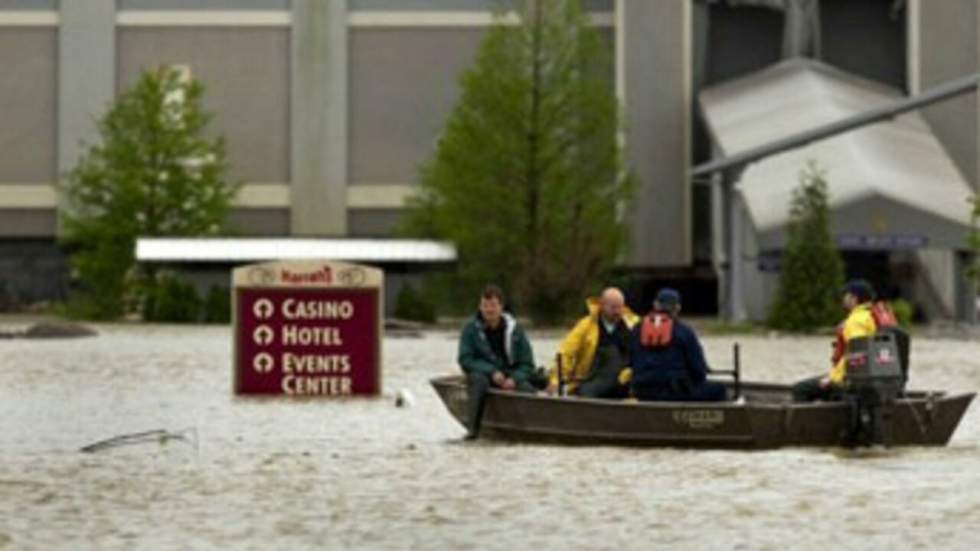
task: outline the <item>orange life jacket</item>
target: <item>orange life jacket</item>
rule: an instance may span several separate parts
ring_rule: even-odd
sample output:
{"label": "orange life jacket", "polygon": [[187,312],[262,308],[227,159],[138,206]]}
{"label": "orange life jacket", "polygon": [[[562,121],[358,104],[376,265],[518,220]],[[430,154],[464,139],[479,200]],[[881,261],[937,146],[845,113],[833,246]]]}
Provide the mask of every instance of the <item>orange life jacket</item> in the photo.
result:
{"label": "orange life jacket", "polygon": [[832,365],[836,365],[844,356],[846,352],[847,343],[844,337],[844,323],[840,323],[835,329],[835,336],[833,344],[832,361]]}
{"label": "orange life jacket", "polygon": [[880,301],[873,304],[870,310],[876,326],[878,329],[885,328],[891,328],[898,326],[897,318],[886,301]]}
{"label": "orange life jacket", "polygon": [[672,338],[673,320],[669,315],[661,313],[655,313],[645,317],[641,329],[640,339],[643,346],[648,347],[662,348],[668,346],[671,342]]}
{"label": "orange life jacket", "polygon": [[[876,329],[884,329],[898,327],[897,319],[887,302],[883,301],[879,301],[871,305],[870,312],[875,324]],[[835,333],[835,339],[833,344],[832,363],[835,366],[846,353],[847,344],[843,334],[844,323],[840,323],[836,328]]]}

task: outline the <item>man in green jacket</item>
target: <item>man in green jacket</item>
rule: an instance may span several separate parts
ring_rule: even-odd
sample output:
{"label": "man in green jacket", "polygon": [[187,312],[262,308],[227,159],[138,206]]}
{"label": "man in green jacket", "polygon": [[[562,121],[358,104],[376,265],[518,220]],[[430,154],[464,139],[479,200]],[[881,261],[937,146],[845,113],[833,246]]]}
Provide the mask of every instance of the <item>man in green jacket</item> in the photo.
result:
{"label": "man in green jacket", "polygon": [[481,295],[478,313],[463,328],[459,346],[458,363],[466,375],[468,396],[467,426],[468,430],[467,439],[478,438],[487,391],[492,387],[508,391],[532,392],[536,390],[530,381],[535,369],[532,348],[524,332],[512,316],[503,312],[504,295],[498,286],[488,285]]}

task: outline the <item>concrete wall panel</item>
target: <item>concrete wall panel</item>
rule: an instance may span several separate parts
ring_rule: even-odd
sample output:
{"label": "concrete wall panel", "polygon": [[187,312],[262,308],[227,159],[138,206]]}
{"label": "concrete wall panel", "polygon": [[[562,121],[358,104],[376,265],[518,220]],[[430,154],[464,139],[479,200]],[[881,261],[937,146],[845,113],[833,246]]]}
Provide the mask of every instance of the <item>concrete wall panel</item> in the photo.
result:
{"label": "concrete wall panel", "polygon": [[57,178],[57,72],[58,38],[56,29],[34,28],[0,27],[0,66],[3,74],[0,78],[0,183],[53,183]]}
{"label": "concrete wall panel", "polygon": [[[918,53],[920,89],[924,90],[940,83],[978,72],[978,8],[976,0],[945,0],[941,2],[923,2],[919,10],[919,27],[920,49]],[[976,92],[949,100],[925,109],[924,116],[966,179],[974,188],[978,188],[978,101]]]}
{"label": "concrete wall panel", "polygon": [[138,79],[142,71],[169,64],[189,66],[193,77],[205,85],[204,108],[215,115],[210,126],[210,132],[225,135],[232,180],[252,182],[289,182],[289,167],[289,33],[287,29],[265,28],[196,28],[123,28],[119,30],[118,87],[123,90]]}
{"label": "concrete wall panel", "polygon": [[290,212],[286,209],[237,209],[231,212],[227,222],[232,235],[249,236],[274,236],[278,237],[290,235]]}
{"label": "concrete wall panel", "polygon": [[290,6],[290,0],[118,0],[118,10],[125,10],[225,10],[288,10]]}
{"label": "concrete wall panel", "polygon": [[59,6],[58,0],[0,0],[0,11],[5,10],[35,10],[39,11],[56,10]]}
{"label": "concrete wall panel", "polygon": [[348,236],[353,237],[390,237],[399,222],[401,211],[394,209],[358,209],[348,212]]}
{"label": "concrete wall panel", "polygon": [[479,29],[441,29],[354,29],[350,36],[350,125],[349,178],[351,183],[402,183],[415,182],[419,165],[433,154],[436,141],[458,98],[458,75],[471,64],[485,30]]}
{"label": "concrete wall panel", "polygon": [[0,214],[0,235],[3,239],[29,237],[51,237],[55,235],[57,227],[57,212],[53,209],[1,209]]}
{"label": "concrete wall panel", "polygon": [[654,268],[687,266],[691,261],[691,190],[687,175],[690,164],[691,60],[691,5],[686,2],[640,2],[624,1],[622,20],[626,23],[622,40],[625,50],[625,87],[626,139],[628,160],[640,183],[629,213],[632,229],[632,249],[626,263],[633,267]]}
{"label": "concrete wall panel", "polygon": [[[347,0],[350,11],[489,11],[497,9],[501,4],[506,5],[513,2],[497,0]],[[583,0],[583,7],[589,11],[612,11],[613,0]]]}

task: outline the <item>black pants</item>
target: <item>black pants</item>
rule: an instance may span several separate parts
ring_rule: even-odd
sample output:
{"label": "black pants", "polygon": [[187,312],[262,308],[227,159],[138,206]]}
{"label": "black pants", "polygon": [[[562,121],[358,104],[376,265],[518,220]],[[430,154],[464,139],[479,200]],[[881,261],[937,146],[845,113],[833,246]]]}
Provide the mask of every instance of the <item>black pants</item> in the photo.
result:
{"label": "black pants", "polygon": [[816,376],[799,381],[792,387],[792,396],[794,402],[809,402],[821,400],[826,401],[840,400],[842,395],[839,389],[833,386],[829,386],[825,388],[821,387],[821,381],[825,376]]}
{"label": "black pants", "polygon": [[[475,438],[479,435],[487,393],[492,388],[497,388],[490,375],[479,373],[468,373],[466,377],[468,398],[467,405],[467,427],[469,431],[468,438]],[[516,391],[533,393],[536,389],[526,381],[517,382]]]}
{"label": "black pants", "polygon": [[579,385],[576,391],[577,396],[592,398],[617,399],[626,398],[628,395],[628,388],[620,384],[618,379],[619,375],[618,371],[607,372],[596,374]]}
{"label": "black pants", "polygon": [[619,399],[628,397],[628,388],[619,383],[619,374],[625,366],[624,355],[614,343],[598,347],[588,378],[579,385],[576,391],[577,396],[590,398],[613,399]]}
{"label": "black pants", "polygon": [[642,401],[683,401],[706,402],[726,401],[728,399],[727,388],[721,383],[710,381],[705,381],[699,384],[691,384],[668,386],[633,386],[634,397]]}

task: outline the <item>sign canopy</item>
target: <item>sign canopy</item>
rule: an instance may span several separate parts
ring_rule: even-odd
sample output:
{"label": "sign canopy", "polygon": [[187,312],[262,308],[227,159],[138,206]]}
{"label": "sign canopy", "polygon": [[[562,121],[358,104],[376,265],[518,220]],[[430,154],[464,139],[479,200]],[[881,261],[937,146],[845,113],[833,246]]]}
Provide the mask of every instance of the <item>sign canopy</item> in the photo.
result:
{"label": "sign canopy", "polygon": [[273,262],[244,266],[233,270],[234,385],[236,393],[246,395],[329,396],[376,395],[380,393],[381,340],[383,272],[378,268],[325,260],[321,261]]}

